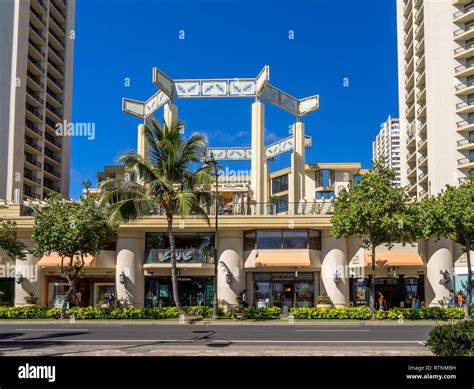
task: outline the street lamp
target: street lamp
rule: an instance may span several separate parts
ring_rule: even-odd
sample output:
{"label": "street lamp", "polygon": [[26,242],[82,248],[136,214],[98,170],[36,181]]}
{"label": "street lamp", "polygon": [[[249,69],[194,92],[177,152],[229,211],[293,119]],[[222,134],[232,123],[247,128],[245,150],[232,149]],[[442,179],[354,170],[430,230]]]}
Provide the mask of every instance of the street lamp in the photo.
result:
{"label": "street lamp", "polygon": [[218,261],[219,263],[218,254],[218,215],[219,189],[218,182],[219,172],[219,168],[212,152],[209,152],[209,158],[205,162],[205,166],[210,170],[212,170],[215,177],[215,230],[214,255],[214,285],[213,308],[213,313],[212,318],[216,319],[219,318],[218,309],[218,302],[217,289],[218,285],[217,281],[218,273]]}

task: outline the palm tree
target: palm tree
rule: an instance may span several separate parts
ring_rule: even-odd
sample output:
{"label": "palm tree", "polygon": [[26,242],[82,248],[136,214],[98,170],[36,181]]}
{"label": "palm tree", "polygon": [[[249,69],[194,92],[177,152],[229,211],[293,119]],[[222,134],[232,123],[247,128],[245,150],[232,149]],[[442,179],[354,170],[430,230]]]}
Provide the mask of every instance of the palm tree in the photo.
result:
{"label": "palm tree", "polygon": [[183,124],[179,123],[171,127],[166,124],[162,125],[156,120],[152,120],[151,126],[145,126],[145,137],[149,150],[149,158],[145,158],[134,151],[126,153],[120,157],[119,161],[123,163],[127,172],[131,172],[132,177],[124,179],[110,179],[103,182],[99,187],[105,191],[100,204],[110,210],[109,222],[113,225],[149,216],[157,212],[166,215],[171,255],[172,273],[173,300],[180,313],[185,314],[180,302],[177,278],[176,250],[173,227],[173,221],[176,215],[183,217],[194,215],[204,218],[209,225],[209,220],[205,211],[202,207],[210,202],[210,193],[208,189],[212,179],[208,166],[203,166],[194,171],[191,170],[192,164],[203,162],[207,145],[205,137],[200,134],[195,134],[185,140],[182,134]]}

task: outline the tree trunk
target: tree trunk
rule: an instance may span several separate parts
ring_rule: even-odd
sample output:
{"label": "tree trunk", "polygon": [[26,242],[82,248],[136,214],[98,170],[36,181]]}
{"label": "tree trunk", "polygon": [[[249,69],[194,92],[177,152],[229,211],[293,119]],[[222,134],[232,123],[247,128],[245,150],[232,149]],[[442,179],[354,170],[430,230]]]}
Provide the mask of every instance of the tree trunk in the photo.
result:
{"label": "tree trunk", "polygon": [[170,242],[172,273],[171,275],[172,281],[173,299],[176,306],[180,315],[184,315],[185,313],[181,305],[180,300],[178,287],[177,272],[176,250],[174,237],[173,232],[173,216],[167,213],[167,218],[169,241]]}
{"label": "tree trunk", "polygon": [[376,270],[375,253],[375,246],[376,245],[372,244],[372,255],[371,253],[372,261],[371,273],[372,275],[371,281],[370,298],[370,308],[372,315],[372,320],[375,320],[375,274]]}
{"label": "tree trunk", "polygon": [[467,289],[466,293],[465,312],[465,317],[466,319],[470,319],[470,314],[469,312],[471,303],[472,285],[472,275],[471,260],[470,256],[471,246],[471,242],[470,240],[467,236],[465,239],[465,243],[467,259],[467,266],[468,270],[467,277]]}
{"label": "tree trunk", "polygon": [[75,302],[76,290],[77,281],[76,283],[76,277],[71,278],[69,275],[63,275],[63,276],[68,282],[69,288],[66,297],[63,301],[61,315],[61,319],[65,319],[67,316],[67,306],[68,302],[71,303]]}

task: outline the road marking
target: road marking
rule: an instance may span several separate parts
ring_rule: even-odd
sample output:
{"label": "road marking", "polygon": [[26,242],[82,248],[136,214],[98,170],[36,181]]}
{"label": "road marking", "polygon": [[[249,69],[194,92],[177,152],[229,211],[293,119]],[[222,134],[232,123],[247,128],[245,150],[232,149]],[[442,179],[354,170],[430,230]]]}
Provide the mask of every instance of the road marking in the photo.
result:
{"label": "road marking", "polygon": [[370,330],[337,330],[319,329],[296,329],[295,332],[370,332]]}
{"label": "road marking", "polygon": [[304,341],[306,340],[296,341],[293,340],[289,341],[259,340],[246,341],[244,340],[231,340],[228,342],[237,343],[360,343],[364,344],[365,343],[382,343],[380,344],[389,343],[398,344],[415,343],[419,344],[421,342],[419,341],[371,341],[367,340],[353,341],[343,341],[345,340],[337,341],[333,340],[317,341]]}
{"label": "road marking", "polygon": [[14,329],[17,331],[83,331],[87,332],[89,331],[88,329],[78,328],[73,328],[63,329],[65,328],[57,329],[59,328],[51,329],[47,328],[31,329],[33,328],[27,329],[23,329],[19,328],[21,329]]}

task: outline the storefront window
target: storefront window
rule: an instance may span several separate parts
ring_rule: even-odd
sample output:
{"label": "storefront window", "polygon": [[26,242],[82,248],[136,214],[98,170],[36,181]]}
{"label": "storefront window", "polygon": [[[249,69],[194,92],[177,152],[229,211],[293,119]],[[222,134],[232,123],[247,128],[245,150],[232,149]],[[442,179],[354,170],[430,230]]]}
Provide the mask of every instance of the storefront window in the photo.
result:
{"label": "storefront window", "polygon": [[316,230],[252,230],[244,233],[244,250],[263,249],[305,249],[309,248],[315,250],[321,250],[321,238],[320,231]]}
{"label": "storefront window", "polygon": [[275,306],[279,307],[288,312],[293,307],[312,307],[314,299],[314,273],[300,273],[297,278],[294,273],[253,273],[254,285],[255,306],[259,308]]}
{"label": "storefront window", "polygon": [[48,288],[48,307],[57,308],[62,308],[64,299],[66,298],[67,292],[69,289],[69,285],[66,283],[52,282],[54,283],[49,283]]}
{"label": "storefront window", "polygon": [[113,293],[114,296],[117,296],[116,291],[115,284],[113,283],[95,283],[94,286],[94,305],[97,307],[105,307],[108,305],[107,298],[107,293]]}
{"label": "storefront window", "polygon": [[[178,285],[180,297],[180,302],[182,306],[211,306],[213,299],[213,277],[192,276],[188,277],[178,277]],[[154,308],[174,305],[172,294],[172,288],[171,277],[145,277],[145,306],[149,308]]]}
{"label": "storefront window", "polygon": [[321,187],[330,187],[334,185],[334,176],[335,174],[333,170],[327,169],[321,169],[323,170],[316,171],[315,174],[315,184],[316,188]]}
{"label": "storefront window", "polygon": [[288,174],[281,176],[272,179],[272,194],[280,193],[281,192],[288,191]]}
{"label": "storefront window", "polygon": [[354,280],[353,285],[353,295],[354,305],[357,306],[367,306],[369,301],[369,290],[366,284],[365,279],[364,281],[360,281]]}
{"label": "storefront window", "polygon": [[418,278],[410,277],[412,278],[406,278],[404,279],[405,285],[405,297],[404,306],[407,307],[412,307],[412,303],[413,297],[417,295],[418,287]]}

